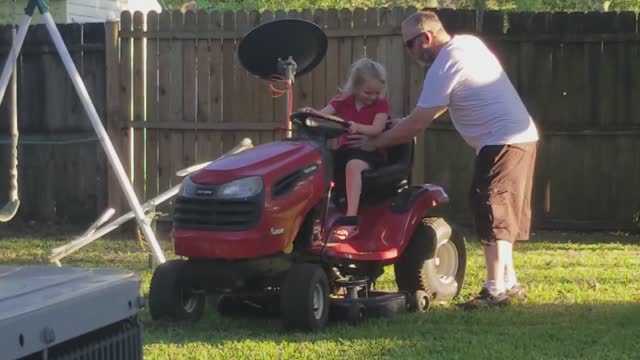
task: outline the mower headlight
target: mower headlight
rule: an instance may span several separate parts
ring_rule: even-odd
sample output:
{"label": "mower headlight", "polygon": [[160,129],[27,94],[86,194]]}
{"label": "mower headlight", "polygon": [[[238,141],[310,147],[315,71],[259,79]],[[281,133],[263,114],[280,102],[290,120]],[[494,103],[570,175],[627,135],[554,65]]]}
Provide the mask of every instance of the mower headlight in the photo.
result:
{"label": "mower headlight", "polygon": [[191,181],[190,177],[186,177],[183,181],[179,190],[178,195],[187,196],[192,197],[196,195],[196,191],[197,187],[196,184]]}
{"label": "mower headlight", "polygon": [[263,183],[260,176],[254,176],[237,180],[221,185],[217,190],[215,196],[218,198],[227,199],[252,197],[260,193],[263,188]]}

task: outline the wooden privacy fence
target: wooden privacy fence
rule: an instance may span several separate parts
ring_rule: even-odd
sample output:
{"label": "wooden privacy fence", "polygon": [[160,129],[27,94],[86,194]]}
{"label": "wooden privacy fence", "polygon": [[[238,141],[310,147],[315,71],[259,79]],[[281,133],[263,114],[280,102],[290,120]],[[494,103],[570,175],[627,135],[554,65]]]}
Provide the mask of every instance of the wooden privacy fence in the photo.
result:
{"label": "wooden privacy fence", "polygon": [[[34,25],[29,29],[18,63],[18,120],[20,135],[19,150],[19,190],[21,205],[14,223],[0,224],[0,231],[16,222],[67,222],[84,223],[94,220],[97,212],[106,207],[107,163],[94,131],[44,25]],[[104,51],[105,37],[104,24],[71,24],[58,27],[100,116],[105,119],[105,56]],[[9,109],[10,89],[0,107],[0,204],[7,202],[9,147]],[[3,25],[0,29],[0,66],[4,65],[11,45],[11,27]]]}
{"label": "wooden privacy fence", "polygon": [[[389,74],[389,95],[394,115],[404,115],[412,109],[421,90],[424,70],[407,58],[399,32],[399,23],[415,9],[386,8],[362,10],[306,10],[301,12],[175,13],[150,14],[146,17],[124,13],[120,23],[59,26],[99,112],[105,123],[140,197],[148,199],[179,181],[174,171],[192,164],[212,159],[246,136],[261,144],[274,138],[272,128],[284,123],[284,98],[274,98],[265,83],[248,74],[237,62],[236,50],[240,37],[254,26],[277,18],[302,17],[323,26],[330,40],[325,60],[310,73],[296,79],[295,106],[323,107],[344,80],[350,64],[364,54],[385,64]],[[515,13],[487,12],[478,17],[475,11],[439,10],[446,27],[452,33],[477,33],[495,50],[542,132],[535,186],[535,220],[538,227],[633,229],[640,204],[635,192],[640,180],[640,161],[636,156],[640,149],[640,50],[637,15],[632,13]],[[122,192],[111,174],[106,182],[107,164],[90,124],[42,25],[31,28],[19,64],[20,192],[22,203],[18,219],[86,223],[94,219],[109,205],[126,209]],[[443,185],[453,201],[441,211],[457,220],[468,223],[467,190],[474,156],[444,116],[418,140],[414,179]],[[0,106],[0,203],[6,202],[7,174],[8,111],[6,100]],[[10,41],[10,28],[0,28],[0,64],[5,61]]]}
{"label": "wooden privacy fence", "polygon": [[[120,103],[109,107],[120,111],[110,113],[109,124],[123,156],[131,155],[134,187],[140,196],[148,199],[180,181],[175,171],[195,163],[213,159],[245,136],[257,143],[272,141],[274,127],[282,125],[285,111],[283,98],[273,98],[264,82],[247,73],[240,65],[236,53],[240,38],[258,24],[282,18],[301,18],[313,21],[326,31],[329,41],[326,57],[312,72],[297,79],[295,86],[295,106],[323,107],[346,78],[349,65],[363,55],[384,63],[388,72],[388,90],[392,111],[395,116],[406,114],[413,108],[422,87],[424,71],[407,57],[400,34],[400,23],[414,8],[371,9],[276,12],[150,13],[146,19],[140,14],[123,13],[120,25],[120,63],[113,66],[108,78],[119,79],[119,86],[111,88],[109,99]],[[490,11],[478,16],[475,11],[456,11],[446,9],[438,11],[446,27],[452,34],[477,33],[495,51],[542,132],[534,194],[535,223],[542,227],[629,229],[635,227],[634,216],[640,207],[638,197],[633,195],[640,180],[640,161],[635,155],[640,152],[640,44],[635,13],[506,13]],[[414,180],[440,184],[449,192],[452,203],[441,211],[457,220],[468,224],[467,190],[473,165],[473,152],[461,139],[445,116],[418,139]],[[113,201],[123,198],[111,191]]]}

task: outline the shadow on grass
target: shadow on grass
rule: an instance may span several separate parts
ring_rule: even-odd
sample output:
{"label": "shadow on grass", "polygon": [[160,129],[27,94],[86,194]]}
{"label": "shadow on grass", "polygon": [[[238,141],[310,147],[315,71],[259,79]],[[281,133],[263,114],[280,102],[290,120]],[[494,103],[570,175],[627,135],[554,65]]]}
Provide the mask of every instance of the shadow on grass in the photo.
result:
{"label": "shadow on grass", "polygon": [[[640,234],[611,232],[578,232],[548,231],[534,232],[529,241],[518,242],[516,246],[523,244],[542,244],[546,243],[553,244],[574,244],[578,245],[601,244],[640,245]],[[481,243],[471,230],[465,229],[465,235],[467,243],[474,245],[481,246]]]}
{"label": "shadow on grass", "polygon": [[221,348],[239,342],[312,344],[323,343],[377,342],[385,339],[399,341],[405,345],[388,348],[387,355],[409,356],[429,353],[435,356],[460,357],[487,353],[487,347],[496,346],[494,355],[518,358],[531,356],[533,351],[537,358],[630,358],[640,353],[640,346],[636,338],[637,325],[640,321],[640,303],[620,304],[582,304],[568,305],[546,304],[524,304],[503,308],[466,312],[438,306],[426,314],[403,314],[387,319],[371,319],[357,326],[352,326],[342,323],[332,323],[319,333],[299,333],[283,331],[279,318],[254,316],[222,317],[209,309],[202,321],[195,324],[177,324],[145,320],[145,344],[178,344],[183,345],[202,343]]}

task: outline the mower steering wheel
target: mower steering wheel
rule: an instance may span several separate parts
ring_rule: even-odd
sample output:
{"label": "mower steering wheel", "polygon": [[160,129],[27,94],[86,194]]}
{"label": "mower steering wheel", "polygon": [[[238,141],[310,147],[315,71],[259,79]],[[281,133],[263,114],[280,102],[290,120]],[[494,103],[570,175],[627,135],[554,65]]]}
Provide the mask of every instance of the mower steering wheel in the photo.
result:
{"label": "mower steering wheel", "polygon": [[341,126],[346,129],[350,128],[350,124],[345,120],[335,116],[317,113],[318,112],[306,112],[303,111],[299,112],[295,112],[291,114],[291,120],[305,127],[310,127],[305,122],[306,119],[311,117],[313,118],[335,123]]}

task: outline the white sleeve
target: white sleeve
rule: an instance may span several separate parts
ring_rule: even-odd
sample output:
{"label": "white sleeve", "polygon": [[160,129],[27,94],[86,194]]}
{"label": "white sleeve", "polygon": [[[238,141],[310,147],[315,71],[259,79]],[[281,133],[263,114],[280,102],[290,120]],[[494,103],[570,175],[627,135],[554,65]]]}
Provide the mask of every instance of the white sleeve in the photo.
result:
{"label": "white sleeve", "polygon": [[460,80],[460,67],[458,62],[449,59],[439,62],[434,62],[428,71],[423,83],[422,91],[416,106],[424,108],[443,106],[448,106],[451,93]]}

